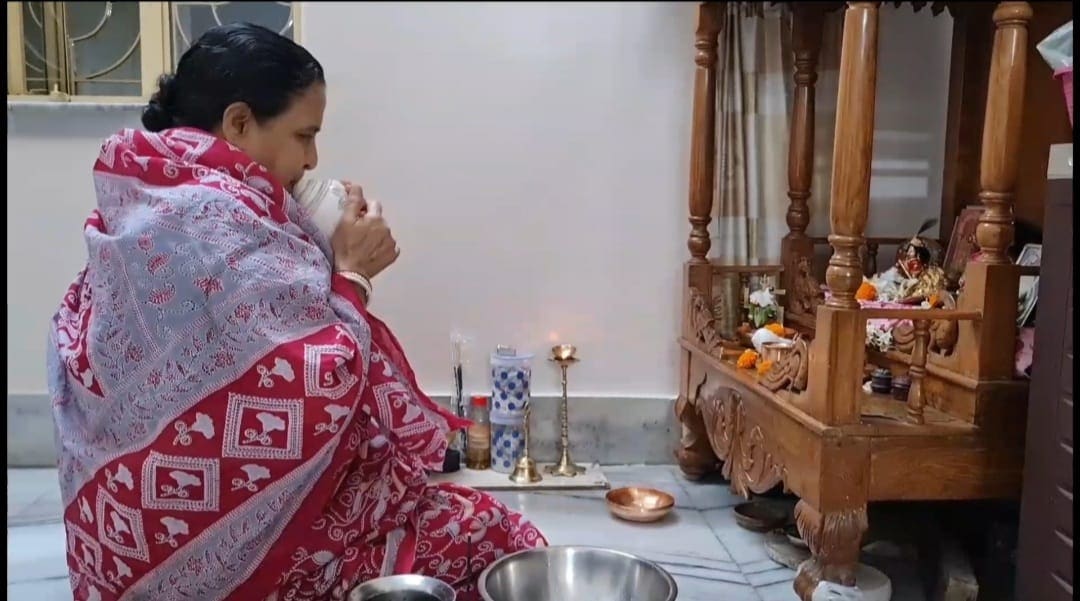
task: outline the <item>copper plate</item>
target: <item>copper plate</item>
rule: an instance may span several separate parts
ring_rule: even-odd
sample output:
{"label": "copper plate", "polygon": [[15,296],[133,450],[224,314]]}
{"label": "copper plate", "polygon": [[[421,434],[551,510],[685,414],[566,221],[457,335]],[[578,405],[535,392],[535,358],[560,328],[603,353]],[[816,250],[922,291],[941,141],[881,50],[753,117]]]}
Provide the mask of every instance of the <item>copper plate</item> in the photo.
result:
{"label": "copper plate", "polygon": [[607,505],[609,509],[616,517],[626,520],[638,522],[650,522],[657,521],[665,517],[674,508],[675,500],[673,496],[665,492],[655,489],[643,487],[624,487],[610,490],[606,496]]}

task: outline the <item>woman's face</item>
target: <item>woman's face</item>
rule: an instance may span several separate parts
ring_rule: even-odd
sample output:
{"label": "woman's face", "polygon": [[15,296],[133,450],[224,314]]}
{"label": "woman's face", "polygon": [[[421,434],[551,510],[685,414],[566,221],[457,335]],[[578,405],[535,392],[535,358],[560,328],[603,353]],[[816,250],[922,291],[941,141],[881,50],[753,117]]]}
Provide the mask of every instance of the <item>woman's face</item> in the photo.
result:
{"label": "woman's face", "polygon": [[227,108],[223,117],[221,136],[269,170],[276,180],[290,192],[306,171],[313,169],[317,165],[318,157],[315,138],[321,128],[326,102],[325,85],[317,82],[295,97],[287,109],[278,116],[260,123],[256,121],[248,106],[243,103],[235,103]]}

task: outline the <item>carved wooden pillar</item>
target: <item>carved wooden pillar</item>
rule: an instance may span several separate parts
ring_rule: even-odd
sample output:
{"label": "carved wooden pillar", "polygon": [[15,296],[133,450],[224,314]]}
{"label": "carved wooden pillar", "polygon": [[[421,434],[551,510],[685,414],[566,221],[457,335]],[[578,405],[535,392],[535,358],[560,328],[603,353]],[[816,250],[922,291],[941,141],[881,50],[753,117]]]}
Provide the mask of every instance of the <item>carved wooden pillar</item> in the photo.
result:
{"label": "carved wooden pillar", "polygon": [[794,80],[795,84],[788,158],[789,204],[786,216],[789,232],[782,240],[781,252],[783,271],[782,288],[791,292],[795,288],[793,279],[795,275],[799,257],[813,257],[813,245],[805,233],[810,220],[808,203],[811,193],[814,158],[815,87],[818,76],[816,70],[821,45],[824,11],[820,5],[797,3],[792,5],[793,14]]}
{"label": "carved wooden pillar", "polygon": [[689,203],[691,231],[688,242],[692,264],[706,264],[711,242],[708,226],[710,222],[713,203],[715,166],[716,122],[717,47],[722,18],[722,6],[714,3],[702,3],[699,8],[699,18],[695,42],[696,53],[695,58],[696,67],[694,87],[692,133],[690,159],[690,180]]}
{"label": "carved wooden pillar", "polygon": [[910,421],[916,424],[924,424],[924,415],[925,395],[923,387],[923,382],[925,377],[928,348],[930,322],[926,320],[913,320],[914,330],[914,344],[911,354],[911,363],[909,373],[911,381],[907,399],[907,414]]}
{"label": "carved wooden pillar", "polygon": [[[716,132],[717,44],[723,16],[722,4],[703,2],[699,5],[698,24],[695,37],[695,71],[690,158],[689,217],[691,228],[688,243],[691,257],[684,270],[683,311],[683,336],[695,336],[692,317],[694,302],[699,299],[708,307],[712,306],[712,267],[707,257],[712,242],[708,228],[711,219],[714,189]],[[682,426],[681,448],[677,453],[678,463],[688,478],[699,478],[715,468],[716,460],[709,447],[696,393],[691,387],[695,386],[694,365],[689,352],[683,350],[681,358],[680,396],[674,411]]]}
{"label": "carved wooden pillar", "polygon": [[944,166],[942,174],[942,199],[939,227],[939,241],[949,241],[956,217],[967,204],[979,196],[979,162],[981,154],[981,138],[985,114],[986,91],[988,84],[990,52],[994,28],[987,26],[992,22],[993,2],[952,2],[947,9],[953,19],[947,116],[946,120]]}
{"label": "carved wooden pillar", "polygon": [[1013,192],[1017,176],[1021,121],[1023,108],[1027,53],[1027,24],[1032,16],[1032,10],[1027,2],[1001,2],[993,14],[996,30],[992,55],[983,134],[979,199],[986,206],[976,230],[976,240],[982,252],[978,261],[991,264],[1011,263],[1006,253],[1013,241],[1014,234],[1013,215]]}
{"label": "carved wooden pillar", "polygon": [[834,250],[826,272],[826,280],[832,294],[826,305],[838,308],[858,308],[855,293],[862,281],[862,263],[859,256],[868,213],[870,174],[874,120],[877,65],[878,2],[850,2],[845,14],[837,105],[830,212],[831,234],[828,239]]}
{"label": "carved wooden pillar", "polygon": [[806,397],[800,400],[802,409],[817,419],[831,425],[859,423],[859,405],[862,394],[860,377],[865,364],[865,320],[861,320],[855,295],[863,276],[862,246],[868,208],[877,60],[878,2],[850,2],[845,13],[835,131],[830,209],[831,235],[827,238],[834,250],[826,272],[826,280],[832,294],[825,304],[817,309],[815,335],[810,354],[810,381]]}
{"label": "carved wooden pillar", "polygon": [[976,240],[983,254],[977,260],[966,265],[964,292],[958,300],[958,310],[978,310],[984,317],[978,325],[961,321],[957,343],[958,371],[966,376],[984,379],[1008,379],[1013,377],[1015,356],[1012,344],[1001,344],[1001,340],[1012,340],[1015,335],[1019,268],[1011,264],[1006,253],[1014,238],[1013,201],[1018,169],[1018,158],[1026,72],[1028,38],[1026,26],[1033,13],[1027,2],[1001,2],[992,15],[996,26],[990,66],[981,154],[979,198],[985,207],[976,230]]}

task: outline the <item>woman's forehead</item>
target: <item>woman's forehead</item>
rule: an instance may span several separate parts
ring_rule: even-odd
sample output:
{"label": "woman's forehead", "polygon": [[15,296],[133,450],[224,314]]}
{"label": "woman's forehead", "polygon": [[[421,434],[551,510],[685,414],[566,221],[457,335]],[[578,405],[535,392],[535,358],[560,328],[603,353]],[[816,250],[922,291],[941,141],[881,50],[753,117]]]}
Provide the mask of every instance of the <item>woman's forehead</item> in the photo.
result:
{"label": "woman's forehead", "polygon": [[281,116],[286,119],[303,127],[310,127],[321,128],[326,101],[325,85],[317,82],[296,96],[286,112]]}

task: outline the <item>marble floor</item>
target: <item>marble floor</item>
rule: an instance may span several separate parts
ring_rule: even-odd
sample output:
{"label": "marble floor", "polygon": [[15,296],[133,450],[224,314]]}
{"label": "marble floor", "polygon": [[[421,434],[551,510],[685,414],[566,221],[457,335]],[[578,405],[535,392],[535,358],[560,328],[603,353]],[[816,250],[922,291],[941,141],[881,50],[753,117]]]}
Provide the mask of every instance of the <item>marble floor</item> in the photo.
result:
{"label": "marble floor", "polygon": [[[694,483],[685,480],[673,466],[603,467],[613,486],[650,485],[673,493],[677,501],[676,510],[663,521],[655,524],[634,524],[615,520],[605,509],[603,491],[501,492],[493,493],[511,507],[523,512],[546,534],[552,544],[600,545],[627,551],[660,563],[675,577],[680,589],[678,601],[796,601],[792,586],[794,572],[767,558],[762,536],[740,528],[734,522],[730,507],[741,501],[721,482]],[[8,597],[41,601],[67,601],[71,599],[64,557],[64,533],[60,518],[60,502],[55,470],[8,469]],[[894,601],[924,601],[914,570],[885,570],[893,577]]]}

